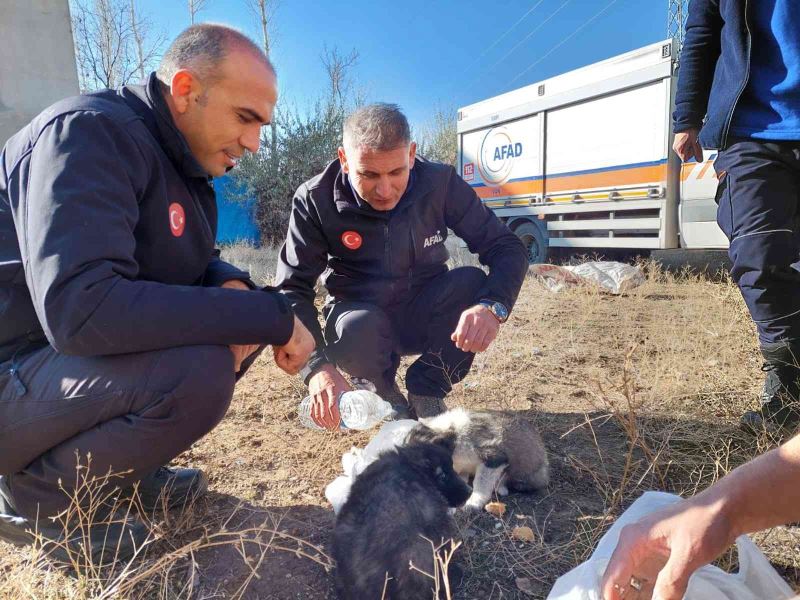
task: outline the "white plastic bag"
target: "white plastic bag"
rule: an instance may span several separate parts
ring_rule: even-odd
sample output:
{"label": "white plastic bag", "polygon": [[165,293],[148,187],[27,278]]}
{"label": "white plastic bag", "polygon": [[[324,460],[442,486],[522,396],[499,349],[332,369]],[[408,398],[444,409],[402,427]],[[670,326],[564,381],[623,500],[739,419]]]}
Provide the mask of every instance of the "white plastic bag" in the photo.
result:
{"label": "white plastic bag", "polygon": [[[736,541],[739,559],[739,572],[731,574],[723,571],[717,567],[709,565],[700,568],[691,576],[684,600],[781,600],[795,598],[793,591],[768,562],[766,558],[747,536],[741,536]],[[621,529],[626,525],[637,521],[649,514],[679,501],[681,497],[661,492],[646,492],[625,511],[601,540],[589,560],[559,578],[546,600],[602,600],[600,584],[604,571],[617,544]]]}
{"label": "white plastic bag", "polygon": [[327,486],[325,490],[325,497],[331,503],[337,515],[349,496],[350,489],[357,476],[365,470],[367,466],[376,460],[381,453],[403,444],[409,431],[420,424],[415,420],[406,419],[385,423],[364,449],[353,447],[342,456],[343,473]]}
{"label": "white plastic bag", "polygon": [[555,292],[579,284],[589,284],[598,286],[613,294],[621,294],[641,285],[645,280],[644,274],[639,267],[623,263],[610,261],[600,261],[598,262],[589,262],[574,266],[561,266],[546,264],[532,265],[529,270],[541,279],[548,289]]}

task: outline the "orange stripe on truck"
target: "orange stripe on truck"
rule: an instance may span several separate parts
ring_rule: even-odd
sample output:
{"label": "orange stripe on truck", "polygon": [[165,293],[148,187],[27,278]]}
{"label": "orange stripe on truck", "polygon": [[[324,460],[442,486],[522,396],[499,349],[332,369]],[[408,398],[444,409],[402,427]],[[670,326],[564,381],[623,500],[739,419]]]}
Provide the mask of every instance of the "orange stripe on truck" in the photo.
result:
{"label": "orange stripe on truck", "polygon": [[548,195],[560,192],[642,185],[666,182],[667,174],[667,164],[661,164],[570,175],[553,176],[541,179],[508,182],[495,187],[482,185],[474,189],[480,198],[487,199],[542,194],[545,189]]}
{"label": "orange stripe on truck", "polygon": [[555,177],[546,179],[547,194],[563,191],[567,191],[596,188],[606,188],[627,185],[640,185],[666,181],[667,171],[667,165],[649,166],[570,176]]}
{"label": "orange stripe on truck", "polygon": [[474,189],[480,198],[488,198],[540,194],[543,192],[543,183],[541,179],[534,181],[525,181],[509,182],[496,187],[481,187]]}

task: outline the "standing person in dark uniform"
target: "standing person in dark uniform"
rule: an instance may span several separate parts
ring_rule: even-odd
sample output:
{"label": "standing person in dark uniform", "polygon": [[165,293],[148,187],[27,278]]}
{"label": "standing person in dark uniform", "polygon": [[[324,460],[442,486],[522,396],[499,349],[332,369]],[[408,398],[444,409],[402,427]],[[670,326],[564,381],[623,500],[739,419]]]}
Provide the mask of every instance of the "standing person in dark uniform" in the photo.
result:
{"label": "standing person in dark uniform", "polygon": [[702,147],[721,149],[714,166],[718,177],[718,223],[730,241],[732,272],[757,327],[766,376],[759,410],[745,413],[741,424],[750,431],[771,424],[793,429],[800,423],[800,294],[800,273],[797,262],[800,257],[800,27],[800,4],[794,0],[691,0],[689,7],[674,117],[675,140],[674,149],[683,160],[702,159]]}
{"label": "standing person in dark uniform", "polygon": [[[19,544],[32,542],[34,529],[47,540],[63,542],[63,527],[46,519],[64,509],[76,478],[76,455],[91,456],[91,474],[125,473],[114,481],[122,488],[138,482],[143,507],[151,510],[165,490],[174,506],[204,491],[208,480],[198,469],[168,469],[161,467],[217,425],[229,408],[236,374],[260,346],[272,344],[278,366],[295,374],[307,361],[315,342],[281,294],[257,289],[246,273],[222,261],[214,249],[217,221],[215,198],[209,179],[230,170],[244,152],[258,149],[261,126],[271,120],[277,97],[275,70],[256,44],[233,29],[202,24],[185,30],[166,52],[160,66],[143,84],[66,99],[45,110],[6,144],[0,162],[0,538]],[[94,559],[130,556],[149,533],[138,518],[110,518],[88,529],[88,550]],[[86,543],[85,523],[80,539],[66,541],[69,547]]]}
{"label": "standing person in dark uniform", "polygon": [[[345,122],[339,159],[296,191],[288,233],[279,258],[278,281],[297,314],[314,336],[318,345],[302,374],[314,399],[312,416],[319,425],[335,428],[339,421],[336,397],[350,387],[338,369],[372,386],[401,413],[425,418],[446,410],[444,398],[468,373],[476,352],[487,350],[514,305],[528,265],[524,245],[482,202],[451,166],[418,159],[406,118],[394,104],[373,104],[356,110]],[[445,242],[449,229],[464,240],[490,272],[470,266],[448,270]],[[324,311],[324,330],[318,325],[313,286],[327,266],[324,281],[330,296]],[[422,354],[406,371],[407,400],[401,393],[395,379],[401,355]]]}

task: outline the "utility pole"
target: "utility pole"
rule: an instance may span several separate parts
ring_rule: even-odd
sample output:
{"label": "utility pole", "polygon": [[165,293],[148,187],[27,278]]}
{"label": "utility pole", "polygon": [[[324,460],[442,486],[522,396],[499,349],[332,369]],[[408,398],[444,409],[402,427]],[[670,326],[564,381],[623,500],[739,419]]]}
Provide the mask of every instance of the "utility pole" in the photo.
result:
{"label": "utility pole", "polygon": [[685,34],[685,27],[688,8],[688,0],[668,0],[668,13],[667,30],[668,36],[676,40],[675,53],[678,57],[682,48]]}

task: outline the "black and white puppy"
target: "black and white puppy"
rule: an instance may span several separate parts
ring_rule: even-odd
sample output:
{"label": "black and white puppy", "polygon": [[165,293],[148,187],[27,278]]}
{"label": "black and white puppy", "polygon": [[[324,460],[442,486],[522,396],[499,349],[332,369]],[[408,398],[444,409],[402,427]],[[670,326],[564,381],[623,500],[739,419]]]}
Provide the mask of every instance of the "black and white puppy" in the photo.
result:
{"label": "black and white puppy", "polygon": [[546,450],[539,432],[533,424],[519,414],[496,411],[472,411],[456,408],[433,417],[420,420],[420,425],[410,431],[406,439],[407,443],[434,442],[446,440],[455,444],[453,456],[454,470],[467,481],[472,480],[473,493],[465,505],[465,509],[482,510],[495,491],[502,497],[512,491],[529,493],[546,488],[549,482],[549,464]]}
{"label": "black and white puppy", "polygon": [[454,537],[454,524],[447,508],[461,506],[470,497],[471,489],[454,471],[452,463],[453,442],[443,441],[439,443],[414,443],[384,453],[358,477],[352,487],[347,501],[339,513],[334,531],[333,554],[336,561],[336,589],[340,600],[368,600],[384,598],[398,600],[431,600],[435,583],[431,578],[413,569],[411,565],[425,573],[435,574],[432,542],[437,545]]}

